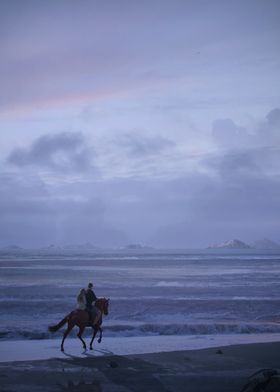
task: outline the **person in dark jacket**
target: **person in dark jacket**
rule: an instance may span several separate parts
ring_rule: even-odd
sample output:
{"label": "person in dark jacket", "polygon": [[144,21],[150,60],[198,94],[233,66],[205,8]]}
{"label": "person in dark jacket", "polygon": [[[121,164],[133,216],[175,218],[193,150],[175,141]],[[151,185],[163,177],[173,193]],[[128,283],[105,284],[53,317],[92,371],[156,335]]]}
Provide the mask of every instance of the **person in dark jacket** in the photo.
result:
{"label": "person in dark jacket", "polygon": [[86,295],[86,307],[90,312],[93,308],[93,302],[95,302],[97,298],[93,290],[93,284],[91,283],[89,283],[86,292],[85,297]]}
{"label": "person in dark jacket", "polygon": [[93,304],[97,299],[97,298],[93,290],[93,284],[91,283],[88,284],[88,289],[87,289],[85,294],[86,300],[86,310],[88,311],[89,315],[89,323],[93,322],[93,324],[97,324],[98,321],[101,315],[101,311]]}

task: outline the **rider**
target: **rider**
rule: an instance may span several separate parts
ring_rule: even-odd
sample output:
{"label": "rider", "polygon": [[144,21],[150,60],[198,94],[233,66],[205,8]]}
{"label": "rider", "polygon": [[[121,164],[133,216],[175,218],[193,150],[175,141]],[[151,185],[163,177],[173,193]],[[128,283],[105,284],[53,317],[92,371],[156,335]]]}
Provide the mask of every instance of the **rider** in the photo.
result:
{"label": "rider", "polygon": [[86,308],[86,291],[85,289],[81,289],[79,295],[77,297],[77,304],[76,309],[81,310],[85,310]]}
{"label": "rider", "polygon": [[[88,288],[85,293],[86,301],[86,310],[88,311],[89,315],[89,322],[91,323],[92,319],[93,320],[93,324],[97,324],[98,321],[101,315],[101,311],[94,305],[93,307],[93,301],[94,303],[97,299],[97,298],[93,290],[93,285],[94,284],[90,283],[88,284]],[[93,318],[93,316],[94,317],[94,321]]]}

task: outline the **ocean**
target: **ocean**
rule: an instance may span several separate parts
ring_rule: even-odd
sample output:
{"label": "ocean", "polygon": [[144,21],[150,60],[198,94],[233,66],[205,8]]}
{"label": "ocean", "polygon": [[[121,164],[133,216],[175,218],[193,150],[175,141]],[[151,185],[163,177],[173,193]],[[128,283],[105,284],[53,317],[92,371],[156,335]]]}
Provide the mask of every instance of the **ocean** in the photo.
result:
{"label": "ocean", "polygon": [[[61,332],[51,335],[47,329],[49,325],[55,324],[76,307],[76,297],[80,289],[87,286],[88,282],[93,282],[95,292],[98,297],[110,298],[109,315],[103,318],[104,337],[133,337],[165,335],[170,336],[186,335],[191,336],[234,334],[272,334],[280,333],[280,253],[269,251],[217,251],[213,250],[197,251],[97,251],[79,253],[62,251],[0,251],[0,340],[20,339],[47,339],[60,336]],[[85,335],[92,334],[89,328]]]}

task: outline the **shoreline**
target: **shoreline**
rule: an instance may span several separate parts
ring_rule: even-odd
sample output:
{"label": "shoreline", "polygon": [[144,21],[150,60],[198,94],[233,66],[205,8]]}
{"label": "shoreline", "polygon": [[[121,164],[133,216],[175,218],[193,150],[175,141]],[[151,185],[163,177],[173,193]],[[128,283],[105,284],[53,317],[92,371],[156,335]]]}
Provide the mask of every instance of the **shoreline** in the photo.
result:
{"label": "shoreline", "polygon": [[53,392],[57,391],[94,392],[140,392],[144,391],[159,392],[216,392],[240,392],[242,388],[247,382],[249,377],[260,369],[275,368],[280,365],[280,342],[267,343],[247,344],[207,348],[196,350],[187,350],[153,353],[147,354],[113,355],[109,353],[97,356],[87,353],[83,358],[68,354],[63,358],[56,358],[44,360],[9,362],[0,362],[0,369],[1,391],[46,391]]}
{"label": "shoreline", "polygon": [[181,335],[177,336],[173,335],[147,336],[119,337],[107,337],[104,335],[100,344],[95,340],[92,352],[88,349],[90,339],[85,339],[87,344],[87,352],[82,348],[82,344],[78,338],[66,338],[64,345],[64,354],[60,350],[60,346],[62,335],[58,338],[51,339],[31,340],[10,340],[0,341],[0,362],[46,360],[54,358],[64,358],[68,355],[83,358],[88,353],[96,357],[100,356],[117,355],[132,355],[151,354],[155,353],[192,350],[199,350],[214,347],[223,347],[235,345],[261,343],[280,342],[280,333],[272,334],[235,334],[213,335]]}
{"label": "shoreline", "polygon": [[[37,360],[46,360],[54,358],[64,358],[68,355],[77,357],[84,358],[87,353],[95,357],[113,355],[135,355],[192,350],[199,350],[214,347],[223,347],[235,345],[280,342],[280,334],[234,334],[212,335],[181,335],[177,336],[171,335],[149,336],[125,337],[107,337],[104,335],[101,343],[94,342],[94,351],[83,350],[81,343],[78,338],[67,338],[64,345],[65,351],[63,354],[60,350],[60,345],[62,336],[62,332],[59,338],[36,340],[12,340],[0,341],[0,362],[28,361]],[[90,340],[86,338],[87,348]]]}

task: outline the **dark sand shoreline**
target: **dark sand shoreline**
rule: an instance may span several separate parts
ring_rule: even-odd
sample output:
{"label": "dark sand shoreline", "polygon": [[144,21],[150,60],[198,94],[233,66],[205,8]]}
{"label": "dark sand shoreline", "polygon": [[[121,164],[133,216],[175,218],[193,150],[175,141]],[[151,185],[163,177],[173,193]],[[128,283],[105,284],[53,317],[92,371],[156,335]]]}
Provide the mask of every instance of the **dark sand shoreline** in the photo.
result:
{"label": "dark sand shoreline", "polygon": [[192,392],[236,392],[240,391],[251,375],[260,369],[269,368],[280,368],[280,343],[263,343],[244,345],[240,345],[194,350],[120,356],[115,355],[93,356],[89,353],[84,359],[68,355],[62,358],[32,361],[8,362],[0,362],[0,392],[36,391],[109,392],[124,392],[131,391],[136,392],[149,391],[153,392],[164,391],[181,392],[185,391]]}

